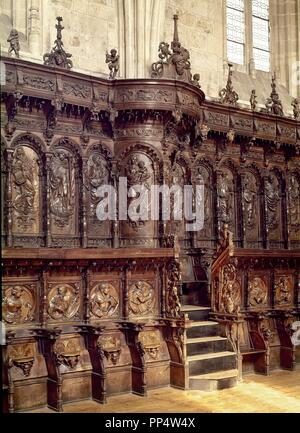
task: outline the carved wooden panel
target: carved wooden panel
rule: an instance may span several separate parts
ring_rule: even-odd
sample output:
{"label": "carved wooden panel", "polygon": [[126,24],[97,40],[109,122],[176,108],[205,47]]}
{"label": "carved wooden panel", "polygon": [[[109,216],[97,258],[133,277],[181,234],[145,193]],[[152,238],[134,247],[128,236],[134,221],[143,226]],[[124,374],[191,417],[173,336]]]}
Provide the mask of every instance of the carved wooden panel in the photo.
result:
{"label": "carved wooden panel", "polygon": [[81,290],[82,285],[81,280],[73,277],[61,277],[54,280],[49,281],[47,287],[47,313],[48,321],[63,322],[80,320],[82,305],[82,294]]}
{"label": "carved wooden panel", "polygon": [[260,237],[260,224],[261,220],[260,215],[260,209],[259,186],[258,181],[255,175],[249,171],[243,173],[242,182],[242,206],[243,212],[244,234],[247,245],[251,246],[254,244],[257,248]]}
{"label": "carved wooden panel", "polygon": [[139,340],[143,345],[146,354],[147,360],[151,361],[152,360],[156,360],[158,359],[160,354],[159,354],[161,347],[161,343],[160,334],[159,330],[151,330],[149,331],[142,331],[139,335]]}
{"label": "carved wooden panel", "polygon": [[258,310],[267,308],[269,304],[270,300],[270,276],[268,271],[254,271],[249,274],[248,279],[247,295],[248,301],[248,309]]}
{"label": "carved wooden panel", "polygon": [[37,320],[37,314],[38,310],[37,305],[39,305],[39,295],[37,282],[33,282],[32,280],[25,279],[21,277],[20,279],[12,279],[8,281],[4,280],[3,283],[3,288],[2,317],[5,322],[10,325],[18,325],[33,322]]}
{"label": "carved wooden panel", "polygon": [[128,294],[129,316],[130,318],[147,317],[155,316],[157,313],[157,301],[158,303],[157,294],[155,291],[155,286],[153,280],[146,280],[142,279],[130,279],[128,282]]}
{"label": "carved wooden panel", "polygon": [[[153,246],[156,232],[156,225],[155,221],[150,220],[150,188],[155,182],[154,168],[152,160],[145,153],[139,152],[132,152],[126,159],[121,170],[124,176],[127,177],[128,197],[128,220],[120,222],[121,230],[121,245],[135,246],[142,245],[148,247]],[[140,194],[137,185],[142,186],[143,190],[146,194]],[[139,218],[138,214],[144,213],[145,217]]]}
{"label": "carved wooden panel", "polygon": [[287,183],[287,203],[288,217],[289,239],[292,241],[299,241],[300,237],[300,183],[299,176],[296,175],[296,173],[292,173],[288,176]]}
{"label": "carved wooden panel", "polygon": [[88,192],[87,203],[87,213],[89,246],[95,247],[101,245],[101,241],[97,239],[98,237],[103,238],[110,238],[110,228],[111,222],[108,220],[100,220],[97,216],[97,207],[101,199],[99,196],[99,187],[110,184],[110,176],[111,168],[105,156],[101,154],[101,152],[95,148],[90,154],[86,163],[85,172],[86,187]]}
{"label": "carved wooden panel", "polygon": [[274,303],[277,308],[283,307],[289,307],[293,303],[294,289],[294,277],[291,273],[285,272],[276,272],[275,276],[274,285]]}
{"label": "carved wooden panel", "polygon": [[12,217],[13,221],[12,228],[13,233],[32,234],[38,234],[40,231],[40,215],[41,211],[40,200],[40,190],[39,167],[40,162],[37,153],[31,148],[27,146],[19,146],[14,151],[11,170],[12,172],[12,183],[11,187],[12,191]]}
{"label": "carved wooden panel", "polygon": [[218,171],[217,182],[217,213],[218,217],[219,229],[221,228],[224,223],[228,224],[229,230],[233,232],[237,236],[236,215],[235,192],[235,188],[233,172],[225,167]]}
{"label": "carved wooden panel", "polygon": [[10,366],[13,370],[12,374],[16,379],[20,379],[25,378],[30,376],[32,369],[36,356],[36,350],[35,343],[19,343],[8,346],[7,350],[7,354],[8,360]]}
{"label": "carved wooden panel", "polygon": [[281,211],[281,202],[280,185],[279,181],[277,177],[274,173],[270,172],[268,176],[265,179],[265,206],[266,222],[267,236],[269,241],[275,241],[280,242],[281,238],[281,231],[282,227],[281,224],[282,220]]}
{"label": "carved wooden panel", "polygon": [[183,192],[183,188],[186,183],[186,169],[183,165],[179,163],[175,163],[172,168],[171,175],[171,183],[170,187],[174,187],[174,194],[170,194],[170,234],[177,235],[179,239],[184,239],[186,236],[184,215],[182,212],[182,216],[181,220],[176,219],[175,217],[179,210],[182,210],[182,206],[179,200],[180,196],[180,193],[176,192],[175,188],[179,186]]}
{"label": "carved wooden panel", "polygon": [[222,312],[229,314],[234,314],[238,313],[241,309],[241,293],[242,289],[241,278],[234,264],[228,264],[222,268],[221,277],[221,282],[216,289],[217,289],[215,303],[216,301],[216,310]]}
{"label": "carved wooden panel", "polygon": [[118,281],[104,282],[98,282],[94,281],[90,287],[90,308],[91,316],[100,319],[104,319],[118,317],[119,307],[120,303],[119,300],[119,296]]}
{"label": "carved wooden panel", "polygon": [[70,151],[62,148],[57,148],[51,158],[49,169],[49,185],[50,195],[49,193],[50,205],[51,233],[54,235],[76,235],[76,221],[78,218],[78,199],[76,190],[75,175],[75,167],[76,161]]}
{"label": "carved wooden panel", "polygon": [[198,238],[211,238],[214,234],[214,214],[213,209],[214,211],[213,198],[213,182],[212,175],[209,169],[205,166],[200,163],[196,168],[195,181],[195,185],[204,185],[204,225],[202,230],[197,233]]}

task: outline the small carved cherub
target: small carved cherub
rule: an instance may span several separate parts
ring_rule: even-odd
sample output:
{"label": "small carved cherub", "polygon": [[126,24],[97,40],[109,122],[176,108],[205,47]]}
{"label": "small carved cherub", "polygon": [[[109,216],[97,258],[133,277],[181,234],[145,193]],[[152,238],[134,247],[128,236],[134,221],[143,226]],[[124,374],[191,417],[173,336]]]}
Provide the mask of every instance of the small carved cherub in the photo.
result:
{"label": "small carved cherub", "polygon": [[119,56],[116,49],[111,49],[110,54],[107,51],[106,54],[106,63],[108,63],[108,67],[110,71],[109,78],[114,80],[119,70]]}
{"label": "small carved cherub", "polygon": [[9,36],[7,40],[10,44],[9,50],[8,51],[8,55],[11,56],[14,51],[16,57],[19,58],[20,45],[19,42],[19,35],[17,30],[16,29],[12,29]]}
{"label": "small carved cherub", "polygon": [[257,102],[257,98],[255,89],[254,88],[251,92],[250,101],[251,110],[254,111],[256,110]]}
{"label": "small carved cherub", "polygon": [[192,84],[199,88],[201,88],[199,81],[200,81],[200,74],[196,73],[198,74],[194,74],[193,77]]}
{"label": "small carved cherub", "polygon": [[300,119],[300,106],[299,101],[296,97],[292,102],[292,104],[291,104],[293,108],[294,118],[296,119]]}

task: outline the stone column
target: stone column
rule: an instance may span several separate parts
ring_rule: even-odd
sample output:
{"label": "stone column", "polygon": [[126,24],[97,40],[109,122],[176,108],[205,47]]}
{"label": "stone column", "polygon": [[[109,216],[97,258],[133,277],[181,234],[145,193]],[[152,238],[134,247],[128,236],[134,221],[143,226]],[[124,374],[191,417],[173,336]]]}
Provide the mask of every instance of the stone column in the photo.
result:
{"label": "stone column", "polygon": [[29,9],[29,32],[28,37],[29,47],[31,54],[35,57],[40,56],[40,42],[41,38],[40,25],[40,0],[31,0],[31,5]]}

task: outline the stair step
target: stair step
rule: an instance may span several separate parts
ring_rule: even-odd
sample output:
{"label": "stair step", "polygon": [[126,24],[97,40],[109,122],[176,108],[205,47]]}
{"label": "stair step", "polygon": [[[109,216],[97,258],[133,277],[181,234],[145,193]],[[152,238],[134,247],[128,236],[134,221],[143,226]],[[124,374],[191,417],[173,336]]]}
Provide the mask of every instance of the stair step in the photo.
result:
{"label": "stair step", "polygon": [[207,379],[212,380],[217,380],[225,378],[236,377],[238,376],[238,371],[237,369],[234,369],[230,370],[220,371],[216,372],[203,374],[198,375],[190,376],[190,379],[207,380]]}
{"label": "stair step", "polygon": [[227,341],[227,339],[226,337],[216,336],[208,336],[204,337],[200,337],[188,338],[187,340],[187,344],[202,343],[206,342],[219,341]]}
{"label": "stair step", "polygon": [[183,305],[181,306],[181,310],[182,312],[191,311],[198,311],[211,310],[211,308],[209,307],[205,307],[193,305]]}
{"label": "stair step", "polygon": [[226,351],[222,352],[210,353],[196,355],[192,355],[187,357],[187,361],[190,362],[194,361],[210,359],[217,358],[233,356],[235,357],[237,355],[233,352]]}
{"label": "stair step", "polygon": [[221,371],[210,373],[195,375],[189,377],[189,388],[198,390],[207,391],[214,391],[233,387],[237,385],[238,379],[238,369],[232,369],[225,371]]}
{"label": "stair step", "polygon": [[194,321],[190,324],[190,327],[207,326],[216,325],[218,325],[218,322],[210,321]]}

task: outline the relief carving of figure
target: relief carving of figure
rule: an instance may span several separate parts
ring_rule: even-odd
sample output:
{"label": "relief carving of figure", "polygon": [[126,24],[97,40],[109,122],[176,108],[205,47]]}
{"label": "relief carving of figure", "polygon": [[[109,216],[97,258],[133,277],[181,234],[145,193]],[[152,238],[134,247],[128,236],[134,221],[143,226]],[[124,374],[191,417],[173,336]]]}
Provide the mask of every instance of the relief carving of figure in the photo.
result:
{"label": "relief carving of figure", "polygon": [[138,316],[141,315],[147,315],[152,313],[153,311],[155,300],[154,291],[152,287],[146,282],[142,281],[138,281],[132,284],[129,289],[129,307],[131,314]]}
{"label": "relief carving of figure", "polygon": [[[136,185],[143,186],[146,190],[150,191],[150,186],[149,181],[151,178],[151,173],[149,169],[143,160],[139,159],[137,155],[134,155],[129,159],[125,174],[127,175],[128,186],[131,190],[131,196],[129,200],[129,206],[134,199],[140,198],[140,192],[133,187]],[[148,194],[144,194],[144,196],[141,200],[140,208],[149,211],[149,199]],[[136,220],[131,219],[129,214],[129,224],[135,229],[145,224],[145,221],[140,219],[136,221]]]}
{"label": "relief carving of figure", "polygon": [[92,313],[96,316],[100,318],[113,316],[116,311],[119,304],[118,298],[111,293],[115,293],[115,288],[111,284],[107,283],[98,284],[92,289],[91,294],[90,308]]}
{"label": "relief carving of figure", "polygon": [[6,287],[4,291],[3,308],[3,317],[5,321],[10,324],[15,324],[27,322],[33,320],[34,302],[32,294],[26,287],[20,286]]}
{"label": "relief carving of figure", "polygon": [[233,265],[229,264],[224,268],[223,275],[224,275],[222,292],[221,301],[220,305],[222,310],[229,314],[237,314],[240,310],[240,286],[236,279],[236,270]]}
{"label": "relief carving of figure", "polygon": [[289,221],[291,230],[296,232],[299,230],[300,226],[300,187],[298,182],[295,176],[292,175],[289,180],[288,187],[288,201],[289,217]]}
{"label": "relief carving of figure", "polygon": [[218,200],[218,207],[219,207],[218,211],[220,220],[224,223],[228,223],[232,222],[232,208],[230,187],[229,183],[230,181],[227,172],[222,172],[218,178],[217,190]]}
{"label": "relief carving of figure", "polygon": [[107,51],[106,54],[106,63],[108,63],[108,67],[110,71],[109,78],[111,79],[115,79],[117,74],[119,70],[119,56],[116,49],[111,49],[110,51],[110,55]]}
{"label": "relief carving of figure", "polygon": [[55,217],[55,222],[60,228],[68,224],[70,218],[74,211],[75,183],[74,175],[72,167],[72,162],[68,156],[64,151],[60,150],[53,155],[51,162],[49,179],[50,181],[50,192],[51,190],[50,207],[51,212]]}
{"label": "relief carving of figure", "polygon": [[292,286],[290,281],[288,277],[284,276],[281,276],[275,283],[275,294],[276,304],[282,305],[286,304],[290,304],[292,300]]}
{"label": "relief carving of figure", "polygon": [[48,312],[49,316],[53,319],[69,319],[75,316],[78,311],[80,303],[79,295],[78,290],[69,285],[66,284],[57,286],[50,291],[48,297]]}
{"label": "relief carving of figure", "polygon": [[254,307],[261,306],[265,305],[267,301],[268,290],[266,285],[262,278],[256,277],[254,277],[249,283],[249,301],[250,305]]}
{"label": "relief carving of figure", "polygon": [[244,179],[243,201],[244,201],[245,222],[247,227],[250,229],[254,227],[255,225],[257,213],[256,204],[256,185],[255,181],[252,176],[248,173],[247,173]]}
{"label": "relief carving of figure", "polygon": [[13,185],[16,192],[13,198],[13,207],[17,213],[17,218],[21,226],[26,227],[31,227],[34,220],[34,215],[36,211],[35,201],[36,193],[38,192],[37,169],[35,161],[27,156],[24,147],[18,147],[15,152],[12,165]]}
{"label": "relief carving of figure", "polygon": [[16,57],[19,58],[20,45],[19,40],[19,35],[17,30],[16,29],[12,29],[9,36],[7,40],[10,44],[9,50],[8,51],[8,55],[11,56],[14,51]]}
{"label": "relief carving of figure", "polygon": [[87,165],[88,165],[87,170],[87,176],[89,183],[90,188],[91,206],[91,215],[95,215],[96,207],[99,201],[99,197],[97,195],[97,190],[105,181],[107,174],[107,170],[104,164],[102,157],[98,154],[94,154],[90,156]]}
{"label": "relief carving of figure", "polygon": [[278,225],[278,207],[280,199],[279,194],[278,187],[276,179],[274,175],[269,175],[266,180],[265,185],[265,193],[267,209],[267,225],[270,230],[276,229]]}

